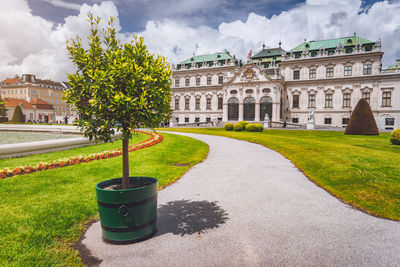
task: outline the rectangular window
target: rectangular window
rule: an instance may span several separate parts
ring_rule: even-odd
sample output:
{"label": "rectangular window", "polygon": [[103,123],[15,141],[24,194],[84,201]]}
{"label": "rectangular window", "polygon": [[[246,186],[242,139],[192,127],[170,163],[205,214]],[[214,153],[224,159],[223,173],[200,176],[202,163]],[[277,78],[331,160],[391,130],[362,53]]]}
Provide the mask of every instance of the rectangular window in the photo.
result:
{"label": "rectangular window", "polygon": [[345,66],[344,71],[344,76],[351,76],[352,74],[352,66]]}
{"label": "rectangular window", "polygon": [[211,118],[209,117],[207,117],[206,120],[207,123],[210,123],[211,122]]}
{"label": "rectangular window", "polygon": [[196,110],[200,110],[200,98],[196,98],[195,101],[196,101],[195,104],[195,108]]}
{"label": "rectangular window", "polygon": [[351,107],[351,94],[349,93],[344,93],[343,96],[343,107]]}
{"label": "rectangular window", "polygon": [[298,70],[294,70],[293,75],[293,79],[295,80],[299,80],[300,76],[300,71]]}
{"label": "rectangular window", "polygon": [[333,77],[333,67],[328,67],[326,70],[326,77]]}
{"label": "rectangular window", "polygon": [[223,84],[223,76],[219,76],[218,79],[218,84]]}
{"label": "rectangular window", "polygon": [[332,120],[331,118],[325,118],[324,120],[324,124],[331,124]]}
{"label": "rectangular window", "polygon": [[382,107],[390,107],[391,105],[391,92],[389,91],[385,92],[383,92],[382,97]]}
{"label": "rectangular window", "polygon": [[206,103],[206,108],[207,110],[211,110],[211,98],[207,98]]}
{"label": "rectangular window", "polygon": [[349,120],[349,118],[342,118],[342,124],[347,125]]}
{"label": "rectangular window", "polygon": [[395,119],[393,118],[385,118],[385,126],[394,126],[394,123]]}
{"label": "rectangular window", "polygon": [[363,69],[363,74],[366,75],[370,75],[371,73],[372,65],[370,64],[364,64]]}
{"label": "rectangular window", "polygon": [[176,99],[175,100],[175,110],[179,110],[179,98],[178,98]]}
{"label": "rectangular window", "polygon": [[207,85],[211,85],[212,78],[213,77],[209,76],[207,78]]}
{"label": "rectangular window", "polygon": [[200,77],[196,77],[196,86],[200,86]]}
{"label": "rectangular window", "polygon": [[218,109],[223,109],[223,99],[224,98],[220,97],[218,99]]}
{"label": "rectangular window", "polygon": [[189,117],[185,117],[185,123],[188,123],[189,121]]}
{"label": "rectangular window", "polygon": [[185,78],[185,86],[189,86],[190,84],[190,79],[189,78]]}
{"label": "rectangular window", "polygon": [[312,79],[316,78],[316,69],[310,69],[309,72],[309,78]]}
{"label": "rectangular window", "polygon": [[298,123],[299,121],[299,119],[297,118],[292,118],[292,122],[294,123]]}
{"label": "rectangular window", "polygon": [[178,78],[176,79],[175,80],[175,87],[179,87],[180,80]]}
{"label": "rectangular window", "polygon": [[176,117],[176,122],[179,123],[179,117]]}
{"label": "rectangular window", "polygon": [[364,98],[370,105],[370,92],[363,92],[362,95],[363,100]]}
{"label": "rectangular window", "polygon": [[189,110],[189,101],[190,99],[189,98],[185,98],[185,110]]}
{"label": "rectangular window", "polygon": [[293,108],[299,108],[299,95],[293,95]]}
{"label": "rectangular window", "polygon": [[326,94],[325,97],[325,108],[332,108],[333,104],[333,95],[331,94]]}
{"label": "rectangular window", "polygon": [[198,117],[196,117],[195,120],[195,122],[200,122],[200,118]]}
{"label": "rectangular window", "polygon": [[311,108],[315,108],[315,94],[310,94],[309,96],[308,103],[308,107]]}

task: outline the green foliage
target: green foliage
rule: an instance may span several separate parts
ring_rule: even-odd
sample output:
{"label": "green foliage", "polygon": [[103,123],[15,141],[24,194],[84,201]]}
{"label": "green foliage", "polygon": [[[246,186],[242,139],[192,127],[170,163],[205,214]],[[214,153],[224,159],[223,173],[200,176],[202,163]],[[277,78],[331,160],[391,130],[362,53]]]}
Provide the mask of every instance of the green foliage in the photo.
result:
{"label": "green foliage", "polygon": [[262,124],[255,124],[258,131],[259,132],[263,132],[264,128]]}
{"label": "green foliage", "polygon": [[396,145],[400,145],[400,129],[397,129],[393,131],[390,136],[390,141],[391,143]]}
{"label": "green foliage", "polygon": [[120,40],[116,40],[116,30],[113,24],[113,18],[108,22],[108,26],[100,31],[99,26],[100,18],[95,18],[89,13],[89,20],[92,27],[88,40],[89,49],[85,48],[79,37],[68,42],[67,47],[69,53],[77,71],[68,75],[70,88],[64,93],[64,98],[68,104],[74,106],[80,117],[77,123],[83,130],[85,136],[99,140],[110,141],[115,129],[123,131],[123,139],[130,138],[132,134],[130,130],[141,127],[154,127],[159,125],[161,121],[169,119],[171,111],[170,106],[170,83],[171,69],[165,58],[160,56],[156,57],[147,50],[142,38],[134,37],[130,43],[121,44]]}
{"label": "green foliage", "polygon": [[7,109],[5,108],[5,104],[4,100],[0,97],[0,117],[4,117],[7,116],[7,112],[6,114]]}
{"label": "green foliage", "polygon": [[236,131],[243,131],[244,129],[243,125],[240,123],[236,123],[233,128],[235,132]]}
{"label": "green foliage", "polygon": [[13,113],[11,122],[15,123],[24,122],[24,119],[21,107],[18,105],[17,105],[14,110]]}
{"label": "green foliage", "polygon": [[245,130],[246,125],[250,123],[246,121],[239,121],[238,123],[242,125]]}
{"label": "green foliage", "polygon": [[234,127],[233,123],[226,123],[224,127],[226,131],[232,131]]}
{"label": "green foliage", "polygon": [[255,124],[250,123],[245,126],[245,130],[249,132],[257,132],[258,130]]}

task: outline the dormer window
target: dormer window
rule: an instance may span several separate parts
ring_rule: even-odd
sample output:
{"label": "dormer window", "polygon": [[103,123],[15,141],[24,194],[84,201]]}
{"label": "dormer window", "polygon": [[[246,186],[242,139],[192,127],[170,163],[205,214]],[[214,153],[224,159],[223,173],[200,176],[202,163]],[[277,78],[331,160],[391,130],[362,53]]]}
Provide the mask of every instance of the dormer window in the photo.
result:
{"label": "dormer window", "polygon": [[352,40],[350,39],[348,39],[347,42],[347,44],[352,44]]}
{"label": "dormer window", "polygon": [[349,47],[345,49],[345,52],[348,54],[353,52],[353,49],[350,47]]}
{"label": "dormer window", "polygon": [[312,51],[311,53],[311,57],[313,57],[317,56],[318,53],[316,51]]}
{"label": "dormer window", "polygon": [[331,49],[328,50],[328,55],[334,55],[335,54],[335,50]]}
{"label": "dormer window", "polygon": [[311,45],[307,44],[306,43],[305,48],[309,48],[310,46]]}
{"label": "dormer window", "polygon": [[371,51],[372,50],[372,46],[373,45],[369,44],[364,46],[366,47],[364,48],[366,52],[367,51]]}

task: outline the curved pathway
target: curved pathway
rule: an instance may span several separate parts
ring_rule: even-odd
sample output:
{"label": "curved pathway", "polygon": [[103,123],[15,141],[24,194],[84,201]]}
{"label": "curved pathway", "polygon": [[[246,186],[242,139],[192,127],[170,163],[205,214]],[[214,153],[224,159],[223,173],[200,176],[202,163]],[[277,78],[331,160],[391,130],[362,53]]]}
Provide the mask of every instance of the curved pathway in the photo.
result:
{"label": "curved pathway", "polygon": [[288,160],[278,153],[257,144],[222,137],[179,133],[183,135],[193,137],[207,143],[210,147],[209,155],[205,161],[195,166],[176,183],[159,192],[158,226],[159,230],[156,236],[150,239],[136,244],[119,246],[106,244],[101,239],[101,231],[99,222],[92,225],[88,230],[82,242],[91,252],[94,257],[102,260],[101,266],[296,266],[400,266],[400,223],[371,216],[357,210],[343,203],[313,183]]}

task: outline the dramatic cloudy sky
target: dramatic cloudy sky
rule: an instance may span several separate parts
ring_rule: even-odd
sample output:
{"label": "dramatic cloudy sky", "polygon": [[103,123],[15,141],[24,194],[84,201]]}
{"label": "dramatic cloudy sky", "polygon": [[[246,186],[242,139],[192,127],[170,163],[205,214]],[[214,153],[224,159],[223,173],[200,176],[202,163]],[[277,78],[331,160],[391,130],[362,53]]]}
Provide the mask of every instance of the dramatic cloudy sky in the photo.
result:
{"label": "dramatic cloudy sky", "polygon": [[283,49],[289,50],[306,40],[314,40],[350,36],[355,32],[359,36],[375,41],[380,38],[383,44],[384,58],[384,66],[388,66],[400,57],[400,0],[385,1],[337,0],[255,0],[251,1],[241,0],[116,0],[112,1],[90,0],[0,0],[0,75],[0,79],[24,73],[32,73],[41,78],[50,78],[56,80],[66,80],[66,73],[73,71],[64,43],[77,35],[85,38],[89,31],[86,14],[90,11],[105,21],[111,16],[116,17],[121,39],[128,40],[133,33],[143,36],[147,45],[152,52],[166,56],[173,63],[177,63],[195,54],[212,53],[226,49],[240,58],[245,59],[251,48],[256,53],[264,42],[267,47],[276,47],[281,39]]}

